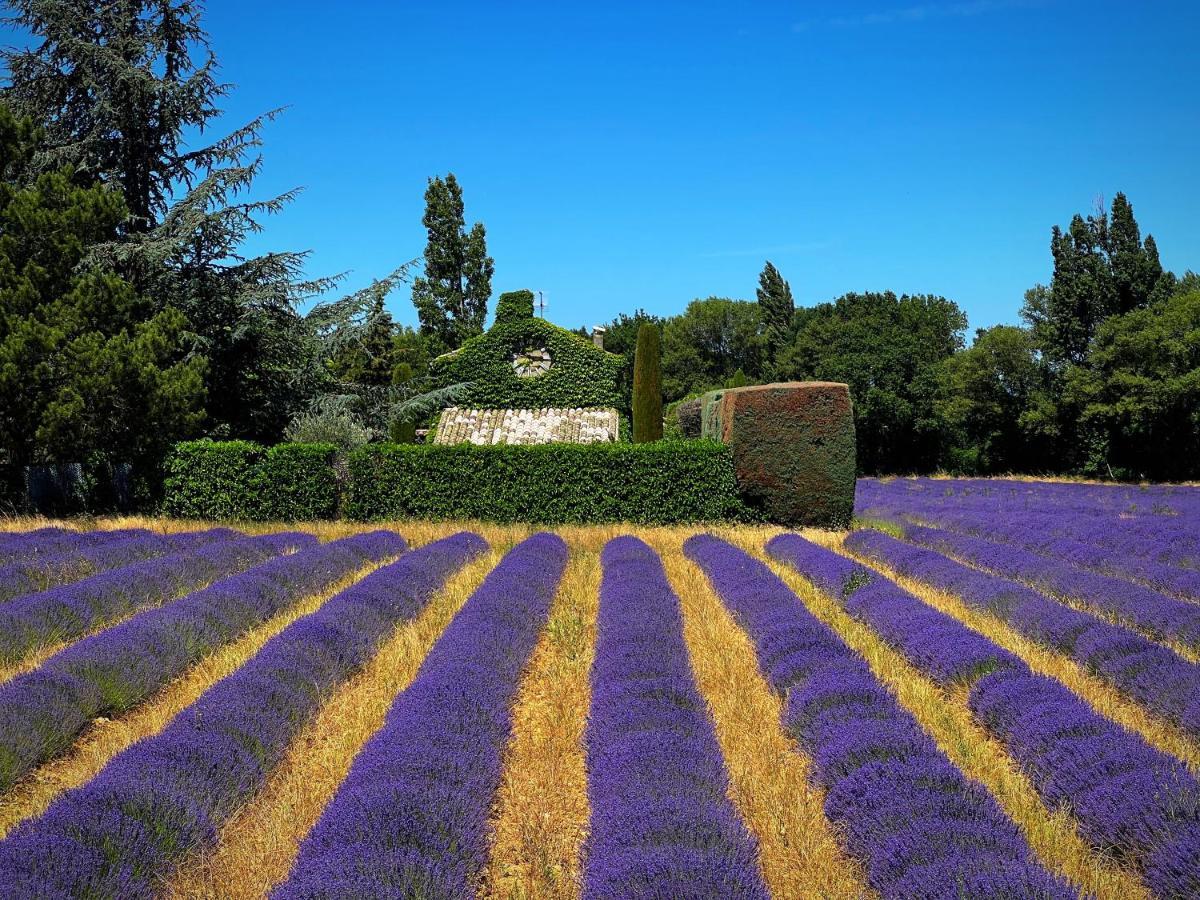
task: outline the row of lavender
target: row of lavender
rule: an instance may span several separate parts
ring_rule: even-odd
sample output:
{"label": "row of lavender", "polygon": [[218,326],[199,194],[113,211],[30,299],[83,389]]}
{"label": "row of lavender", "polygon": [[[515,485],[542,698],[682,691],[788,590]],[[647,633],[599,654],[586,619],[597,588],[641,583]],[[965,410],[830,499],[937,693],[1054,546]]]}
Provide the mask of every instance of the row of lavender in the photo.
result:
{"label": "row of lavender", "polygon": [[201,658],[287,607],[302,597],[328,588],[369,562],[378,562],[405,550],[405,542],[392,532],[371,532],[323,545],[311,545],[289,555],[274,557],[239,574],[224,578],[174,601],[139,612],[119,624],[78,641],[48,658],[41,666],[0,685],[0,790],[6,790],[28,770],[65,750],[90,721],[99,716],[125,711],[146,698]]}
{"label": "row of lavender", "polygon": [[[830,628],[815,617],[770,569],[744,552],[712,536],[702,535],[688,539],[684,552],[703,568],[720,597],[754,641],[761,669],[772,687],[787,698],[783,723],[813,760],[817,780],[826,792],[825,812],[840,828],[850,853],[864,861],[871,885],[884,897],[959,898],[964,897],[1075,897],[1078,893],[1040,866],[1017,828],[982,786],[965,778],[914,719],[876,679],[865,661]],[[984,661],[978,647],[967,647],[969,669],[981,666]]]}
{"label": "row of lavender", "polygon": [[[1140,704],[1192,734],[1200,736],[1200,666],[1133,630],[1067,606],[1021,583],[976,569],[929,549],[907,543],[883,533],[867,529],[851,533],[846,545],[909,576],[958,596],[964,603],[998,618],[1014,630],[1037,643],[1063,653]],[[1082,601],[1099,605],[1100,599],[1084,595]]]}
{"label": "row of lavender", "polygon": [[[1144,740],[1101,716],[1059,682],[1033,674],[1025,663],[953,618],[935,610],[873,570],[794,535],[784,535],[768,543],[768,553],[808,577],[940,685],[968,684],[970,707],[977,720],[1002,742],[1011,757],[1023,767],[1048,807],[1067,806],[1079,824],[1081,834],[1103,852],[1110,853],[1141,869],[1147,885],[1160,897],[1182,898],[1200,895],[1200,785],[1180,761],[1149,746]],[[877,533],[859,532],[849,539],[857,549],[906,546]]]}
{"label": "row of lavender", "polygon": [[232,532],[219,534],[193,548],[143,560],[103,571],[81,580],[12,599],[0,605],[0,664],[12,665],[49,646],[83,636],[141,610],[158,605],[275,556],[315,545],[318,541],[309,533],[287,532],[249,538]]}
{"label": "row of lavender", "polygon": [[[295,736],[334,689],[362,667],[397,625],[416,616],[451,574],[488,546],[478,535],[464,533],[427,545],[372,573],[275,635],[247,664],[212,688],[161,732],[117,755],[93,781],[58,798],[41,817],[24,823],[0,843],[0,871],[6,875],[6,896],[50,898],[99,897],[141,898],[160,895],[163,879],[187,852],[214,844],[218,827],[259,788]],[[393,534],[380,532],[357,536],[272,561],[273,570],[226,582],[204,609],[194,603],[185,615],[171,618],[208,649],[233,629],[210,630],[225,615],[240,625],[266,612],[268,595],[280,601],[321,590],[368,561],[378,561],[404,550],[403,541]],[[101,666],[114,660],[111,656],[93,661]]]}
{"label": "row of lavender", "polygon": [[1140,581],[1178,596],[1196,598],[1200,593],[1200,489],[1182,487],[1133,489],[1094,485],[1011,482],[990,482],[980,485],[971,482],[923,479],[899,479],[887,482],[867,479],[860,481],[856,504],[860,515],[869,518],[900,519],[947,528],[1013,544],[1029,550],[1061,558],[1102,573]]}
{"label": "row of lavender", "polygon": [[142,529],[89,532],[66,531],[32,538],[20,534],[0,545],[0,601],[78,580],[93,574],[137,561],[175,552],[184,552],[235,536],[236,532],[226,528],[216,528],[204,531],[164,535]]}

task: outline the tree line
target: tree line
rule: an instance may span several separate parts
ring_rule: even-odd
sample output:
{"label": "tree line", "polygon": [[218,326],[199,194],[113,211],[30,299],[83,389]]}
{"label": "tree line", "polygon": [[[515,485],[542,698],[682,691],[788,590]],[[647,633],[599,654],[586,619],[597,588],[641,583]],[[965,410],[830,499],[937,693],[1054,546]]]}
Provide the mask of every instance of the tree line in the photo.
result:
{"label": "tree line", "polygon": [[967,317],[955,302],[937,295],[854,292],[811,307],[794,308],[790,286],[769,261],[760,276],[756,302],[715,297],[693,301],[682,314],[661,319],[640,310],[618,316],[606,326],[608,348],[626,353],[643,321],[661,328],[664,393],[671,404],[709,390],[777,380],[832,380],[849,384],[855,407],[860,472],[867,474],[950,472],[962,474],[1037,473],[1176,480],[1200,478],[1200,277],[1190,271],[1180,278],[1162,268],[1153,236],[1143,238],[1127,196],[1118,192],[1109,209],[1073,217],[1067,229],[1051,228],[1050,281],[1027,290],[1020,312],[1023,324],[980,328],[966,346]]}
{"label": "tree line", "polygon": [[[401,261],[362,290],[338,296],[339,276],[308,278],[302,249],[247,254],[245,241],[298,196],[295,191],[260,198],[255,192],[266,125],[280,113],[274,109],[223,134],[214,131],[231,86],[221,81],[197,0],[11,0],[11,22],[28,35],[28,46],[3,51],[8,77],[0,93],[0,480],[12,487],[31,466],[72,462],[99,467],[131,462],[147,497],[153,496],[160,464],[173,442],[194,437],[332,441],[346,446],[379,439],[411,439],[413,422],[454,397],[430,383],[427,362],[484,330],[495,271],[484,225],[466,221],[462,187],[452,174],[427,180],[424,257]],[[1119,193],[1110,207],[1051,230],[1051,278],[1026,292],[1020,325],[980,329],[966,346],[966,317],[954,301],[938,296],[853,293],[810,307],[796,309],[789,283],[769,261],[761,273],[755,299],[699,298],[678,315],[660,318],[637,309],[619,314],[608,324],[607,348],[626,355],[630,387],[638,326],[649,321],[660,330],[663,398],[670,404],[715,387],[789,379],[834,379],[851,385],[862,472],[1065,472],[1121,478],[1185,478],[1200,475],[1200,278],[1163,271],[1152,236],[1142,238],[1129,201]],[[385,301],[401,285],[409,286],[419,326],[396,324]]]}

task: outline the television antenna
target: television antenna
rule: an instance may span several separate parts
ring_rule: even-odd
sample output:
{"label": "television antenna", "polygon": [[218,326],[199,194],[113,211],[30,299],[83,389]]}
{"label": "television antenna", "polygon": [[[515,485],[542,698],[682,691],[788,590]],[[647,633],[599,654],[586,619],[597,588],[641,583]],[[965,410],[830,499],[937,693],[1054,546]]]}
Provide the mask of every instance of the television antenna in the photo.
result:
{"label": "television antenna", "polygon": [[537,299],[536,308],[541,318],[545,319],[545,312],[548,302],[545,297],[545,293],[540,290],[536,292],[537,294]]}

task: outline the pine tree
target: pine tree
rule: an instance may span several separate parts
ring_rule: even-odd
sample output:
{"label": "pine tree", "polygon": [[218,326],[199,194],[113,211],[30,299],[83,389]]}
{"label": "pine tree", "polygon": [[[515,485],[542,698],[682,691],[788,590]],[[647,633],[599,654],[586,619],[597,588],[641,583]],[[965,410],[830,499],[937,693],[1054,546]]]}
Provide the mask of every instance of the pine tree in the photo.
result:
{"label": "pine tree", "polygon": [[[208,418],[213,434],[275,441],[288,420],[327,384],[323,342],[338,324],[363,317],[370,293],[360,292],[302,317],[297,308],[333,287],[337,279],[303,277],[305,253],[277,251],[250,258],[241,250],[248,236],[261,230],[263,218],[281,210],[297,195],[295,191],[260,200],[245,198],[261,168],[262,130],[278,111],[267,112],[217,140],[192,147],[188,141],[211,131],[233,86],[218,80],[216,58],[201,23],[203,4],[198,0],[11,0],[11,22],[31,37],[28,48],[2,51],[10,76],[2,97],[17,113],[45,125],[45,142],[26,169],[30,179],[69,163],[84,184],[96,179],[125,193],[127,215],[109,241],[89,247],[90,260],[114,269],[160,309],[174,307],[187,317],[197,352],[207,357]],[[403,278],[403,268],[377,283],[390,287]]]}
{"label": "pine tree", "polygon": [[177,309],[152,310],[151,303],[112,271],[87,263],[88,248],[113,238],[128,215],[118,191],[93,183],[70,166],[38,175],[30,185],[13,179],[38,152],[33,149],[37,136],[28,122],[19,122],[0,104],[0,273],[0,453],[0,467],[13,471],[38,462],[87,462],[97,458],[138,464],[142,474],[153,468],[172,441],[194,435],[203,417],[205,358],[190,351],[185,335],[190,325]]}
{"label": "pine tree", "polygon": [[465,226],[462,190],[452,172],[444,180],[438,176],[430,179],[425,195],[426,206],[423,221],[428,237],[424,257],[425,263],[424,276],[413,281],[412,298],[419,317],[422,333],[448,349],[455,349],[470,337],[483,332],[495,262],[487,255],[485,227],[476,222],[468,232]]}
{"label": "pine tree", "polygon": [[633,419],[633,443],[644,443],[659,440],[663,437],[663,408],[660,334],[657,325],[646,322],[639,327],[636,346],[632,405]]}
{"label": "pine tree", "polygon": [[757,300],[762,312],[769,351],[772,355],[784,343],[793,319],[794,311],[794,302],[789,283],[783,279],[780,273],[771,262],[767,261],[759,277],[759,286],[757,290]]}
{"label": "pine tree", "polygon": [[383,297],[377,297],[373,302],[365,324],[358,336],[346,342],[330,361],[330,370],[343,381],[361,385],[383,386],[393,384],[396,367],[400,364],[395,338],[396,329],[394,321],[384,305]]}

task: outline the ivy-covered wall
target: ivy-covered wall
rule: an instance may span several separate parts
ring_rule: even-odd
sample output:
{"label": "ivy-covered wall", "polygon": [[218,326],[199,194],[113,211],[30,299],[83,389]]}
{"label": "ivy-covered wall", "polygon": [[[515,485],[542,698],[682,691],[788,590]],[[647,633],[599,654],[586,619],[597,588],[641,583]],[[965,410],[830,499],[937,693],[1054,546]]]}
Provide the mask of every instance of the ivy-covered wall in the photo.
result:
{"label": "ivy-covered wall", "polygon": [[[533,409],[551,407],[610,407],[627,411],[629,402],[618,386],[624,357],[598,348],[588,339],[538,318],[517,318],[500,322],[485,333],[469,340],[455,352],[437,358],[431,362],[431,373],[439,386],[471,381],[472,387],[458,405],[467,407],[498,409]],[[529,377],[519,377],[512,368],[513,355],[543,348],[549,352],[551,359],[550,371]]]}

